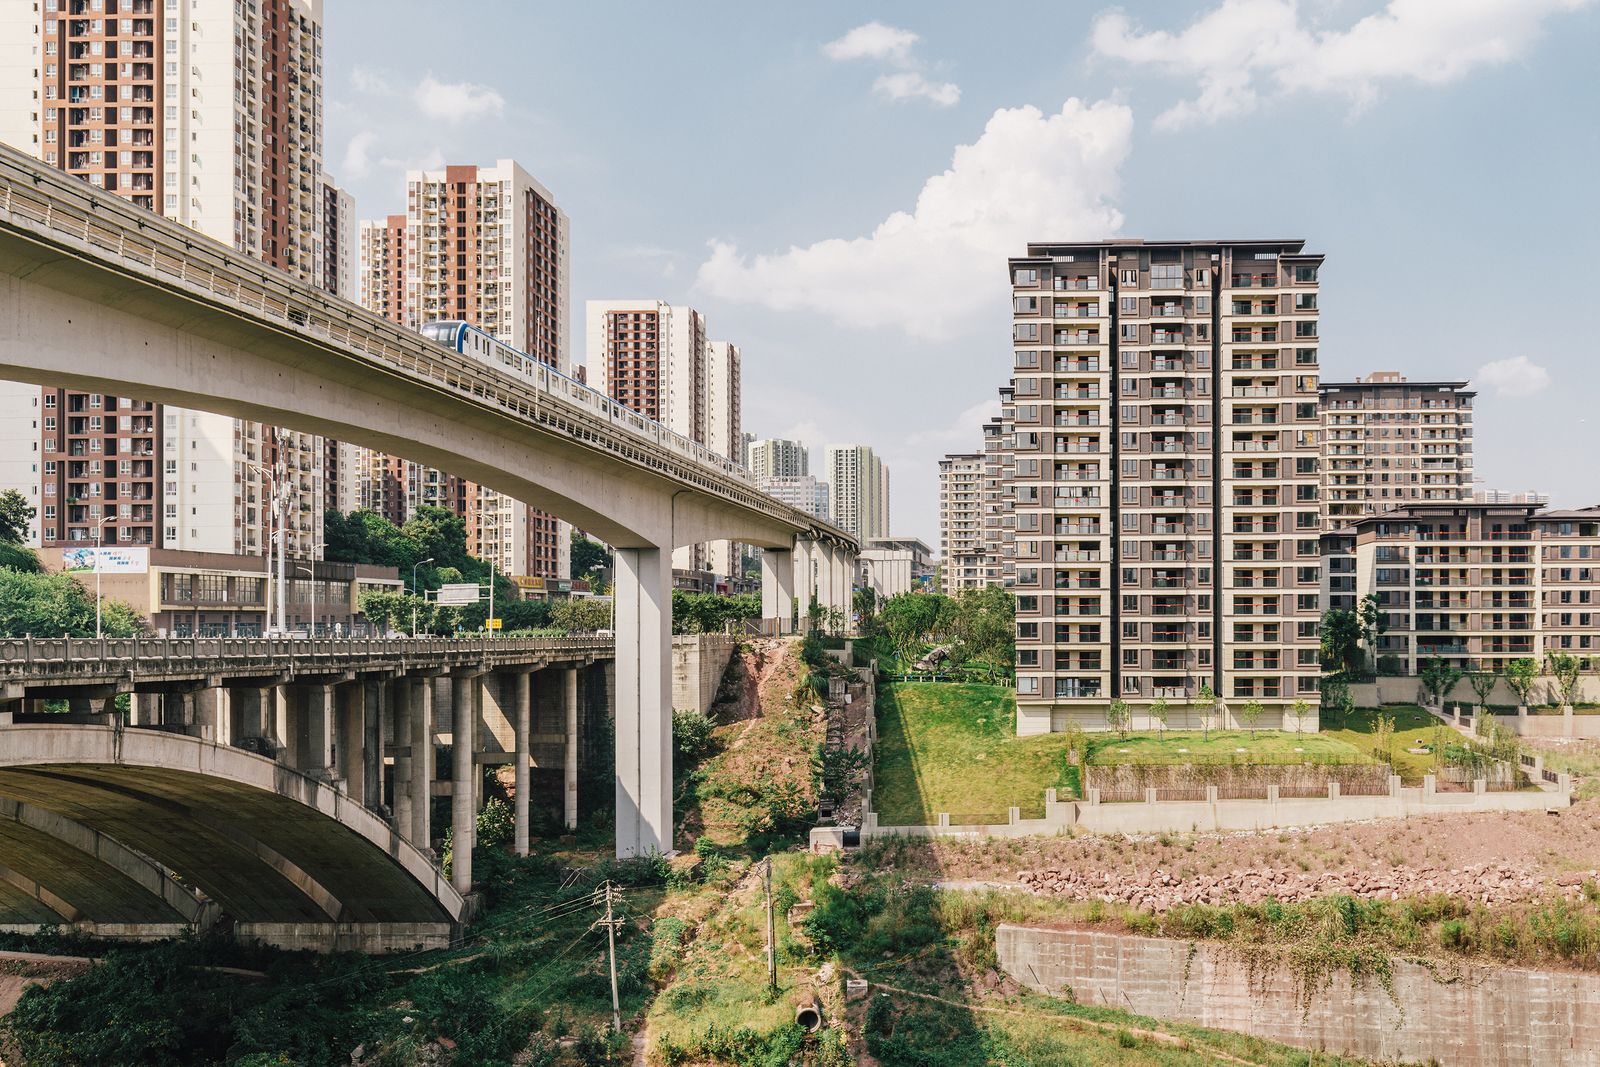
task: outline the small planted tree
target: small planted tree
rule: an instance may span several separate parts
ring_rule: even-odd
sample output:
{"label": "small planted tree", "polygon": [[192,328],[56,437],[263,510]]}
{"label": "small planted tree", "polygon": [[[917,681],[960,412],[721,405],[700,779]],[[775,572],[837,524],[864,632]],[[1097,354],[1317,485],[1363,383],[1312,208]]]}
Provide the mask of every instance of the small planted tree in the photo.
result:
{"label": "small planted tree", "polygon": [[1342,678],[1330,677],[1323,677],[1320,685],[1323,713],[1336,712],[1340,717],[1337,725],[1343,725],[1344,710],[1349,694],[1349,686]]}
{"label": "small planted tree", "polygon": [[1581,682],[1581,662],[1575,657],[1564,653],[1546,652],[1546,671],[1554,680],[1557,693],[1563,706],[1571,706],[1576,702]]}
{"label": "small planted tree", "polygon": [[1525,708],[1530,704],[1539,673],[1539,664],[1531,658],[1520,658],[1505,665],[1504,676],[1508,685],[1516,695],[1521,708]]}
{"label": "small planted tree", "polygon": [[1163,739],[1169,721],[1170,711],[1167,699],[1163,697],[1158,697],[1152,703],[1149,714],[1157,723],[1159,732]]}
{"label": "small planted tree", "polygon": [[1467,676],[1467,681],[1477,697],[1477,704],[1481,711],[1487,713],[1488,703],[1489,698],[1499,678],[1498,673],[1493,671],[1472,671]]}
{"label": "small planted tree", "polygon": [[1198,708],[1201,718],[1203,735],[1208,741],[1209,733],[1216,708],[1216,695],[1209,682],[1202,682],[1199,688],[1197,696]]}
{"label": "small planted tree", "polygon": [[1261,702],[1253,698],[1245,703],[1240,714],[1250,731],[1255,731],[1265,710]]}
{"label": "small planted tree", "polygon": [[1423,662],[1419,674],[1424,690],[1434,701],[1442,707],[1444,701],[1462,678],[1462,671],[1435,657],[1431,657]]}
{"label": "small planted tree", "polygon": [[1311,713],[1311,706],[1305,699],[1299,698],[1294,701],[1290,709],[1295,721],[1297,734],[1303,733],[1304,723]]}
{"label": "small planted tree", "polygon": [[1394,718],[1390,715],[1380,712],[1375,718],[1373,728],[1373,753],[1380,761],[1393,766],[1392,741],[1395,727]]}
{"label": "small planted tree", "polygon": [[1107,719],[1108,725],[1117,730],[1120,737],[1125,737],[1128,725],[1131,718],[1131,709],[1127,702],[1119,698],[1112,701],[1107,711]]}

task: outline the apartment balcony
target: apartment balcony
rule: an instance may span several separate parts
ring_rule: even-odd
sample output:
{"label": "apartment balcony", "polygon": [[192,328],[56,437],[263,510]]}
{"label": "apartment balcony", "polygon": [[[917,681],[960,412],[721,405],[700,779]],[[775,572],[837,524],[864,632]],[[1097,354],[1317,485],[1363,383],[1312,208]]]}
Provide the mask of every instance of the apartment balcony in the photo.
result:
{"label": "apartment balcony", "polygon": [[1055,525],[1054,532],[1055,536],[1098,536],[1101,532],[1101,527],[1095,523],[1079,524],[1064,523]]}
{"label": "apartment balcony", "polygon": [[1258,386],[1240,387],[1236,386],[1231,389],[1231,396],[1237,398],[1274,398],[1280,396],[1278,386]]}
{"label": "apartment balcony", "polygon": [[1089,373],[1098,372],[1101,368],[1098,360],[1068,359],[1070,360],[1056,360],[1052,371],[1057,374],[1082,373]]}
{"label": "apartment balcony", "polygon": [[1058,276],[1053,279],[1053,288],[1057,291],[1094,291],[1100,288],[1098,278],[1082,277],[1064,277]]}
{"label": "apartment balcony", "polygon": [[1184,364],[1182,359],[1160,358],[1153,358],[1151,362],[1151,372],[1175,372],[1184,370]]}
{"label": "apartment balcony", "polygon": [[1150,398],[1155,399],[1185,399],[1185,391],[1180,387],[1163,387],[1152,389],[1149,394]]}
{"label": "apartment balcony", "polygon": [[1102,557],[1101,552],[1096,550],[1057,550],[1053,555],[1053,562],[1059,563],[1078,562],[1098,562]]}

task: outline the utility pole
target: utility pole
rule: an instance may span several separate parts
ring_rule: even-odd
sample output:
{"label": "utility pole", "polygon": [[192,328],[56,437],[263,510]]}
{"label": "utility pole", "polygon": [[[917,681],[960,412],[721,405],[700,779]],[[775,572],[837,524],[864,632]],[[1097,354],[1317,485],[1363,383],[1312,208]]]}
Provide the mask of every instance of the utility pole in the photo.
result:
{"label": "utility pole", "polygon": [[778,992],[778,985],[775,952],[775,927],[774,904],[772,888],[772,861],[770,855],[766,859],[764,869],[764,879],[766,898],[767,924],[766,933],[767,937],[766,954],[770,989],[774,995]]}
{"label": "utility pole", "polygon": [[622,920],[613,915],[613,898],[614,884],[609,880],[604,884],[606,913],[604,918],[596,921],[595,926],[602,925],[607,927],[611,989],[613,1009],[613,1028],[615,1033],[621,1034],[620,1011],[615,952],[615,930]]}

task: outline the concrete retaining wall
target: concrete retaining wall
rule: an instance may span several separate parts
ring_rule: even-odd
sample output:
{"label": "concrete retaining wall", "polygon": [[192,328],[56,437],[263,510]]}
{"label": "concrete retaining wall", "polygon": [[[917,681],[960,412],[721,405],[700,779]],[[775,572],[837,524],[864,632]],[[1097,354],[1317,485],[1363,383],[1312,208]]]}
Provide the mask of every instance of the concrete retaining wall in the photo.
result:
{"label": "concrete retaining wall", "polygon": [[737,646],[737,639],[730,635],[718,634],[677,635],[673,639],[672,673],[673,687],[672,706],[674,710],[694,709],[704,715],[712,705],[723,675]]}
{"label": "concrete retaining wall", "polygon": [[[1355,683],[1350,686],[1351,695],[1358,707],[1374,707],[1388,703],[1414,703],[1422,689],[1420,679],[1415,676],[1380,676],[1371,682]],[[1477,697],[1467,680],[1461,680],[1448,696],[1447,704],[1460,703],[1465,710],[1477,704]],[[1584,674],[1580,680],[1579,702],[1600,701],[1600,675]],[[1497,705],[1514,706],[1520,701],[1503,679],[1497,682],[1488,702]],[[1534,695],[1535,701],[1548,701],[1554,691],[1554,678],[1542,675],[1537,680]]]}
{"label": "concrete retaining wall", "polygon": [[1288,968],[1252,973],[1223,946],[1078,930],[1037,929],[1003,924],[995,931],[1000,967],[1025,986],[1055,996],[1069,991],[1079,1003],[1110,1006],[1151,1017],[1241,1032],[1304,1048],[1382,1060],[1401,1059],[1469,1067],[1600,1067],[1600,977],[1573,973],[1475,967],[1465,969],[1457,981],[1441,981],[1426,967],[1399,960],[1393,962],[1393,996],[1375,977],[1353,982],[1346,971],[1330,973],[1325,989],[1301,990]]}

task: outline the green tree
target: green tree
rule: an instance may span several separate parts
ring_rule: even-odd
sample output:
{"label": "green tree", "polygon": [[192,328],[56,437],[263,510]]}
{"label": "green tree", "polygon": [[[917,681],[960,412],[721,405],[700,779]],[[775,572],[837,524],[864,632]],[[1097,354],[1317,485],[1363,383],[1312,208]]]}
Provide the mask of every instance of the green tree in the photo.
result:
{"label": "green tree", "polygon": [[1201,717],[1203,735],[1208,739],[1209,733],[1216,710],[1217,696],[1209,682],[1202,682],[1199,687],[1197,695],[1198,710]]}
{"label": "green tree", "polygon": [[940,611],[945,598],[928,594],[907,592],[891,597],[885,602],[880,617],[903,669],[908,670],[917,657],[917,649],[932,636],[939,622]]}
{"label": "green tree", "polygon": [[1131,718],[1131,709],[1127,702],[1119,698],[1111,702],[1107,711],[1107,721],[1109,726],[1118,731],[1119,736],[1125,737]]}
{"label": "green tree", "polygon": [[[37,636],[44,637],[93,637],[95,633],[95,600],[93,594],[71,576],[0,568],[0,636],[11,637]],[[145,620],[129,605],[113,599],[102,599],[102,633],[110,637],[132,636],[146,630]]]}
{"label": "green tree", "polygon": [[954,631],[966,659],[984,664],[988,679],[992,682],[997,672],[1002,675],[1009,674],[1015,663],[1015,597],[1001,586],[987,586],[965,590],[952,602]]}
{"label": "green tree", "polygon": [[1419,672],[1419,677],[1425,692],[1431,695],[1433,701],[1442,705],[1462,678],[1464,672],[1436,657],[1430,657],[1422,662]]}
{"label": "green tree", "polygon": [[1526,706],[1531,703],[1539,674],[1539,663],[1531,658],[1521,658],[1507,663],[1504,670],[1504,675],[1508,685],[1518,697],[1519,705]]}
{"label": "green tree", "polygon": [[673,630],[677,634],[700,633],[725,633],[732,627],[737,629],[745,620],[759,618],[761,613],[760,597],[753,594],[728,595],[711,593],[695,593],[675,589],[672,594]]}
{"label": "green tree", "polygon": [[1265,711],[1264,707],[1259,700],[1252,698],[1245,703],[1242,709],[1241,715],[1250,731],[1255,731]]}
{"label": "green tree", "polygon": [[552,609],[552,624],[569,633],[591,633],[612,627],[612,607],[610,603],[590,598],[573,597],[555,602]]}
{"label": "green tree", "polygon": [[1169,703],[1165,697],[1157,697],[1150,706],[1149,714],[1158,724],[1159,733],[1164,738],[1170,715]]}
{"label": "green tree", "polygon": [[24,494],[15,489],[8,489],[0,493],[0,542],[11,544],[20,544],[25,540],[30,523],[36,513],[36,509],[29,505]]}
{"label": "green tree", "polygon": [[1303,733],[1305,720],[1310,716],[1312,710],[1309,702],[1302,698],[1298,698],[1292,704],[1290,710],[1296,722],[1296,733]]}
{"label": "green tree", "polygon": [[1474,671],[1467,674],[1467,681],[1477,697],[1477,704],[1480,709],[1487,709],[1488,701],[1491,694],[1499,677],[1498,673],[1491,671]]}
{"label": "green tree", "polygon": [[1321,624],[1321,649],[1324,666],[1332,672],[1347,672],[1358,666],[1360,658],[1361,622],[1357,614],[1349,610],[1333,608],[1325,611]]}
{"label": "green tree", "polygon": [[1576,702],[1581,682],[1581,663],[1577,658],[1565,653],[1546,652],[1546,672],[1554,678],[1558,695],[1562,705],[1571,705]]}
{"label": "green tree", "polygon": [[611,567],[613,561],[611,551],[601,543],[591,539],[574,529],[571,533],[571,558],[570,577],[574,579],[584,578],[592,580]]}

